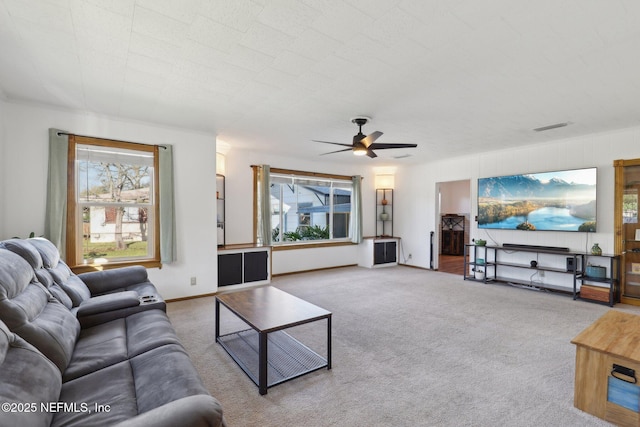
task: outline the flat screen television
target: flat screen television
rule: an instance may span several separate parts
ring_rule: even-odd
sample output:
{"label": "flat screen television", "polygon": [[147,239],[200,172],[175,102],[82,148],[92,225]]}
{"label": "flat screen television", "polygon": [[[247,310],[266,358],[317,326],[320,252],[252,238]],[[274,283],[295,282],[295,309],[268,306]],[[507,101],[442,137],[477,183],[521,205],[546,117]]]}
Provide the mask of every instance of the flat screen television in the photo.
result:
{"label": "flat screen television", "polygon": [[478,178],[478,229],[496,229],[589,232],[596,232],[596,198],[597,168],[589,168],[483,178]]}

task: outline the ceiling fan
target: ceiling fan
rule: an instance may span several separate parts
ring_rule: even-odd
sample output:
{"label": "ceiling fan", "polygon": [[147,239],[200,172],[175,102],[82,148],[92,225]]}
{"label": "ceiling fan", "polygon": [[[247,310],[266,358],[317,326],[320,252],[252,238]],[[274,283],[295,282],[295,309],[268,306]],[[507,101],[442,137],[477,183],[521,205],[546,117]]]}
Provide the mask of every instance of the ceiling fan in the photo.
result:
{"label": "ceiling fan", "polygon": [[359,127],[359,131],[357,135],[353,136],[353,143],[349,144],[317,140],[313,140],[313,142],[317,142],[343,146],[348,148],[327,153],[320,154],[323,155],[347,151],[352,151],[354,155],[363,156],[361,155],[366,155],[371,158],[378,157],[373,150],[400,148],[413,148],[417,147],[417,144],[398,144],[378,143],[374,142],[384,133],[376,131],[366,137],[362,132],[362,126],[366,124],[370,119],[367,117],[357,117],[350,120]]}

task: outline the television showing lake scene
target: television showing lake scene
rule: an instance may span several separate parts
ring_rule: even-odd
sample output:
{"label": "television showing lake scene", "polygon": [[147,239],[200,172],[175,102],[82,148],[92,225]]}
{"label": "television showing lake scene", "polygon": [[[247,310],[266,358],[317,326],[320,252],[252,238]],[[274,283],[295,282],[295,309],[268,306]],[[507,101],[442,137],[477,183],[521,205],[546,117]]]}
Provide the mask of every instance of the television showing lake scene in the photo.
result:
{"label": "television showing lake scene", "polygon": [[497,229],[592,232],[596,232],[596,193],[597,167],[571,170],[482,178],[478,178],[478,227],[482,229]]}

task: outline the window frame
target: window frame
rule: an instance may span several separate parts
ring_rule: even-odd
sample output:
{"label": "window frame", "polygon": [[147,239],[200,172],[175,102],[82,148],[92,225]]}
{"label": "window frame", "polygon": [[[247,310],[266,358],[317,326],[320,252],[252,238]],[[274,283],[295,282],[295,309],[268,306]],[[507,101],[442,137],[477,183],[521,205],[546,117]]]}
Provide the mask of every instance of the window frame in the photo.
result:
{"label": "window frame", "polygon": [[[158,146],[153,145],[107,139],[74,135],[69,135],[69,140],[67,158],[67,173],[66,254],[65,262],[70,266],[75,273],[98,270],[103,270],[128,266],[139,265],[149,268],[162,267],[160,252],[160,231],[159,208],[160,204],[159,181],[159,163]],[[153,202],[149,209],[153,211],[153,247],[151,253],[151,257],[139,258],[96,264],[85,264],[82,260],[78,238],[78,233],[82,234],[84,230],[78,229],[82,215],[77,198],[77,166],[76,149],[77,145],[85,145],[124,149],[145,152],[153,154]]]}
{"label": "window frame", "polygon": [[[271,242],[272,251],[278,251],[327,247],[354,245],[350,237],[345,237],[323,240],[312,240],[284,242]],[[303,171],[270,167],[269,175],[289,175],[294,177],[323,179],[350,182],[353,180],[352,176]],[[253,235],[254,243],[257,243],[258,225],[258,221],[257,217],[258,213],[257,178],[257,173],[259,166],[252,164],[254,189],[253,193],[253,203],[254,207],[253,216]],[[330,227],[334,225],[332,217]],[[331,217],[331,213],[326,213]],[[337,214],[333,211],[333,215]]]}

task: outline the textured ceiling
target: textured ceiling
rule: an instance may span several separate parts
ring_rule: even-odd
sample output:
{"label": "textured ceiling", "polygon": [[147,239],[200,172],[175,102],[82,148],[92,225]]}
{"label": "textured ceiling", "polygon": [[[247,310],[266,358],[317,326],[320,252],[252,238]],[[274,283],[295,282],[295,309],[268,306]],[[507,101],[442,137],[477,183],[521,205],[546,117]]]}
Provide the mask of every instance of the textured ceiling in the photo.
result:
{"label": "textured ceiling", "polygon": [[[337,147],[310,142],[315,139],[349,143],[357,130],[349,119],[363,114],[374,119],[362,130],[366,134],[379,130],[385,133],[377,142],[418,144],[418,148],[380,151],[378,159],[356,158],[347,152],[321,157],[329,161],[388,162],[410,163],[639,125],[640,121],[640,1],[634,0],[490,0],[482,2],[475,0],[216,0],[0,0],[0,94],[5,100],[39,103],[211,132],[232,146],[313,159]],[[572,122],[566,127],[536,134],[532,129],[560,122]]]}

